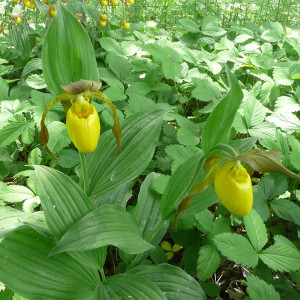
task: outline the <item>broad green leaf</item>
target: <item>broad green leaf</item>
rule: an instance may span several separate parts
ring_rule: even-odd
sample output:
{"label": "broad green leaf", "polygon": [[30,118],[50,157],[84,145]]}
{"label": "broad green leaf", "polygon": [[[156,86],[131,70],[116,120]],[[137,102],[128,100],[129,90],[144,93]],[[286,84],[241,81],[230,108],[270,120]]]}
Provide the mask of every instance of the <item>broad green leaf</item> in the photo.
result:
{"label": "broad green leaf", "polygon": [[116,145],[114,137],[111,131],[106,132],[100,136],[98,147],[93,153],[87,155],[88,169],[90,180],[90,195],[97,198],[110,192],[121,185],[135,178],[147,167],[151,160],[160,134],[162,119],[167,110],[157,110],[145,111],[132,115],[121,124],[122,132],[122,141],[119,155],[116,158]]}
{"label": "broad green leaf", "polygon": [[204,18],[202,22],[201,31],[204,35],[212,36],[212,37],[216,36],[220,36],[225,34],[226,32],[225,30],[218,26],[218,17],[208,16]]}
{"label": "broad green leaf", "polygon": [[229,141],[232,124],[235,117],[237,111],[243,98],[243,95],[239,84],[232,73],[227,69],[227,76],[230,86],[230,90],[227,96],[215,107],[213,111],[208,118],[205,124],[202,135],[202,150],[206,156],[209,152],[210,148],[214,146],[219,143],[226,143]]}
{"label": "broad green leaf", "polygon": [[[139,223],[143,238],[148,242],[155,246],[159,243],[165,234],[168,228],[169,222],[167,221],[163,221],[161,215],[160,211],[160,207],[161,195],[154,191],[152,187],[154,181],[159,175],[155,173],[150,173],[145,179],[142,184],[140,190],[138,197],[138,201],[137,205],[133,208],[131,212],[136,219]],[[134,259],[140,261],[143,257],[147,256],[147,252],[143,256],[141,255],[139,259]]]}
{"label": "broad green leaf", "polygon": [[229,259],[234,261],[239,264],[250,267],[255,267],[258,262],[258,256],[256,252],[253,248],[249,241],[243,236],[238,234],[227,233],[223,233],[218,235],[213,239],[218,249],[223,255]]}
{"label": "broad green leaf", "polygon": [[104,205],[89,213],[69,229],[56,245],[52,251],[52,255],[58,253],[68,251],[84,251],[110,245],[114,245],[129,254],[135,254],[143,252],[153,248],[153,246],[145,241],[141,236],[139,225],[133,216],[128,213],[120,206]]}
{"label": "broad green leaf", "polygon": [[3,148],[15,141],[30,125],[32,123],[25,121],[12,121],[2,128],[1,127],[0,138],[0,148]]}
{"label": "broad green leaf", "polygon": [[161,200],[161,213],[164,219],[168,218],[173,211],[180,203],[186,197],[189,195],[190,190],[196,181],[199,176],[199,172],[204,158],[202,152],[201,152],[192,156],[182,163],[176,170],[170,178]]}
{"label": "broad green leaf", "polygon": [[32,50],[35,45],[35,37],[32,35],[33,31],[26,22],[20,22],[22,23],[17,26],[13,24],[11,32],[11,42],[20,56],[25,59],[28,60],[30,56]]}
{"label": "broad green leaf", "polygon": [[39,89],[43,89],[47,88],[47,86],[45,82],[44,76],[43,74],[39,75],[37,74],[33,74],[29,76],[28,77],[25,81],[28,86],[32,88],[37,90]]}
{"label": "broad green leaf", "polygon": [[289,112],[295,112],[300,110],[300,106],[297,100],[291,97],[287,96],[282,96],[278,98],[277,99],[275,103],[275,111],[278,112],[284,113]]}
{"label": "broad green leaf", "polygon": [[41,70],[42,68],[42,62],[40,58],[33,58],[26,64],[22,72],[22,77],[26,76],[27,75],[36,70]]}
{"label": "broad green leaf", "polygon": [[276,271],[284,272],[288,272],[298,270],[300,267],[300,252],[293,247],[285,244],[277,243],[264,250],[259,254],[259,258],[269,267]]}
{"label": "broad green leaf", "polygon": [[292,221],[298,225],[300,225],[300,207],[295,203],[287,199],[278,199],[276,200],[270,201],[270,204],[273,209],[278,216],[283,219],[286,220]]}
{"label": "broad green leaf", "polygon": [[133,82],[128,88],[126,91],[126,94],[129,95],[135,94],[140,95],[144,95],[148,94],[151,90],[150,86],[146,83],[144,82]]}
{"label": "broad green leaf", "polygon": [[150,300],[166,300],[167,298],[160,288],[154,283],[147,279],[136,275],[124,273],[116,275],[110,277],[103,282],[104,286],[104,298],[97,298],[99,299],[112,300],[127,299]]}
{"label": "broad green leaf", "polygon": [[264,247],[268,240],[267,231],[266,233],[266,228],[263,221],[257,212],[253,209],[252,209],[251,213],[248,215],[244,217],[244,222],[247,232],[247,234],[255,250],[258,252]]}
{"label": "broad green leaf", "polygon": [[88,300],[93,299],[94,291],[99,280],[99,277],[96,270],[86,268],[66,254],[60,254],[53,257],[48,256],[53,244],[49,237],[43,235],[29,228],[23,228],[12,233],[4,239],[0,245],[0,281],[20,295],[30,299],[48,299],[46,300],[61,299]]}
{"label": "broad green leaf", "polygon": [[[202,300],[206,299],[206,296],[202,289],[195,279],[189,275],[181,269],[172,265],[166,264],[154,266],[139,266],[129,271],[129,273],[137,275],[145,278],[154,283],[161,289],[168,300],[178,299],[179,300]],[[156,299],[155,297],[150,300]]]}
{"label": "broad green leaf", "polygon": [[186,30],[190,32],[197,33],[195,32],[200,32],[199,25],[194,21],[190,19],[180,19],[179,22],[183,27]]}
{"label": "broad green leaf", "polygon": [[46,231],[47,227],[45,223],[44,212],[26,213],[10,207],[0,207],[0,237],[1,239],[6,236],[20,227],[29,226],[42,233]]}
{"label": "broad green leaf", "polygon": [[7,82],[1,77],[0,78],[0,100],[6,100],[8,99],[8,95],[9,87]]}
{"label": "broad green leaf", "polygon": [[[153,232],[159,225],[161,223],[162,219],[160,211],[160,206],[161,196],[155,192],[152,188],[153,181],[159,176],[155,173],[150,173],[145,179],[141,186],[140,191],[138,197],[138,202],[131,212],[139,223],[143,238],[151,243],[159,242],[163,236],[157,238],[155,232]],[[168,223],[167,221],[163,221],[165,230],[166,232]]]}
{"label": "broad green leaf", "polygon": [[275,300],[280,300],[280,294],[274,289],[273,285],[269,284],[268,285],[265,281],[254,275],[251,275],[247,277],[247,291],[252,300],[272,299]]}
{"label": "broad green leaf", "polygon": [[83,27],[73,15],[59,2],[57,15],[53,20],[47,32],[42,51],[42,59],[43,71],[47,85],[52,94],[56,96],[62,92],[60,85],[66,85],[72,82],[78,81],[82,79],[89,80],[98,81],[98,75],[97,66],[94,49],[88,35]]}
{"label": "broad green leaf", "polygon": [[33,192],[29,189],[24,186],[16,185],[12,184],[0,189],[1,193],[0,194],[0,200],[2,200],[9,203],[21,202],[27,199],[33,198],[34,196]]}
{"label": "broad green leaf", "polygon": [[[95,208],[84,192],[72,179],[60,172],[51,168],[40,166],[36,166],[35,169],[37,192],[41,200],[42,207],[44,212],[47,223],[51,231],[56,238],[58,240],[79,220]],[[74,258],[84,262],[92,267],[102,267],[105,261],[106,249],[99,249],[83,253],[70,253]]]}
{"label": "broad green leaf", "polygon": [[126,183],[119,186],[115,189],[113,191],[101,196],[97,199],[96,206],[98,207],[105,204],[111,204],[120,206],[126,208],[127,201],[132,197],[132,187],[134,183],[135,182],[130,181]]}
{"label": "broad green leaf", "polygon": [[198,256],[197,265],[197,276],[199,280],[204,281],[211,277],[215,271],[216,271],[220,264],[220,257],[218,252],[213,246],[209,245],[205,245],[200,248]]}

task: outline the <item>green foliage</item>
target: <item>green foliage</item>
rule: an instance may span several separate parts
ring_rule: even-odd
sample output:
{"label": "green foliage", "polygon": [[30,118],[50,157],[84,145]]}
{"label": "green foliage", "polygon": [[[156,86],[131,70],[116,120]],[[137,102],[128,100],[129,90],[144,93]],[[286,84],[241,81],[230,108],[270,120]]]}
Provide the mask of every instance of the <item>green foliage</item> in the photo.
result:
{"label": "green foliage", "polygon": [[[255,148],[259,151],[277,149],[283,165],[296,173],[300,171],[299,117],[300,105],[299,28],[274,22],[261,23],[259,27],[251,23],[223,28],[215,16],[207,16],[189,1],[166,1],[170,6],[148,6],[151,1],[137,0],[134,6],[119,0],[119,6],[101,6],[97,1],[83,2],[76,0],[58,4],[56,18],[46,17],[50,6],[39,0],[35,0],[37,13],[19,4],[13,6],[13,12],[22,14],[22,22],[18,26],[13,20],[0,35],[0,176],[0,278],[0,296],[21,299],[202,299],[207,297],[236,298],[247,295],[253,299],[293,299],[299,291],[300,252],[299,245],[300,194],[296,174],[291,179],[281,174],[261,174],[247,168],[253,179],[254,208],[247,216],[239,217],[229,212],[219,201],[213,186],[214,174],[208,172],[205,161],[210,154],[222,154],[221,162]],[[39,134],[43,112],[54,96],[62,93],[61,86],[81,79],[102,80],[101,92],[111,99],[121,124],[122,135],[120,153],[116,156],[116,145],[112,127],[115,120],[107,105],[90,98],[100,116],[101,134],[96,150],[85,155],[79,154],[69,138],[66,124],[66,112],[70,104],[69,100],[52,108],[45,121],[49,132],[49,147],[59,159],[51,158],[43,147]],[[229,10],[233,20],[235,7],[225,10],[223,1],[217,0],[214,9],[222,7],[225,21]],[[183,7],[181,14],[166,14],[174,3]],[[99,15],[105,12],[108,17],[106,27],[99,28]],[[172,249],[173,258],[167,257],[162,242],[167,242]],[[237,15],[243,16],[250,3],[246,2]],[[122,25],[125,18],[132,24],[128,31]],[[249,11],[263,19],[253,4]],[[141,12],[145,19],[153,17],[150,23],[141,22]],[[174,19],[173,28],[164,21]],[[206,188],[198,184],[205,178]],[[166,31],[156,24],[165,23]],[[273,150],[269,155],[272,159],[277,155]]]}

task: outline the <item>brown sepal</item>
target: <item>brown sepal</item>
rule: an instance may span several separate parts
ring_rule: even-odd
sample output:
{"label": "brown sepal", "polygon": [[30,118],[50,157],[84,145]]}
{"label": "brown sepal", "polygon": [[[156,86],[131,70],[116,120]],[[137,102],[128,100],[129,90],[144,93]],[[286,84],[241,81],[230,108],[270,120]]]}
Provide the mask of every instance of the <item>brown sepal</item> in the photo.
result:
{"label": "brown sepal", "polygon": [[240,160],[248,164],[252,168],[257,171],[263,173],[281,173],[296,180],[300,180],[300,176],[294,173],[287,168],[281,163],[280,156],[278,151],[274,149],[269,151],[267,151],[260,149],[253,149],[246,152],[236,157],[235,159]]}
{"label": "brown sepal", "polygon": [[101,88],[102,84],[103,83],[89,80],[79,80],[81,81],[74,82],[64,86],[61,86],[62,89],[66,92],[73,95],[77,95],[89,90],[92,92],[96,92],[97,91]]}

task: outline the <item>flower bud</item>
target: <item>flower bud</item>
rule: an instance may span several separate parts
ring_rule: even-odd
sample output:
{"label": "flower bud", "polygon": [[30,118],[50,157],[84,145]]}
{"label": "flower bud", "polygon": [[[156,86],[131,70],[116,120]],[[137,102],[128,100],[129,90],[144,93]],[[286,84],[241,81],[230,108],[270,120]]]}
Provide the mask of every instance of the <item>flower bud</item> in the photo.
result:
{"label": "flower bud", "polygon": [[80,95],[75,98],[72,102],[72,105],[69,109],[67,113],[66,124],[69,135],[72,141],[75,146],[80,152],[87,153],[92,152],[96,149],[98,142],[100,134],[100,123],[98,114],[94,106],[87,101],[84,97]]}
{"label": "flower bud", "polygon": [[249,214],[252,208],[253,202],[253,193],[251,179],[245,168],[241,165],[240,161],[229,161],[221,164],[215,174],[214,185],[215,191],[219,199],[226,208],[231,212],[237,215],[242,216]]}

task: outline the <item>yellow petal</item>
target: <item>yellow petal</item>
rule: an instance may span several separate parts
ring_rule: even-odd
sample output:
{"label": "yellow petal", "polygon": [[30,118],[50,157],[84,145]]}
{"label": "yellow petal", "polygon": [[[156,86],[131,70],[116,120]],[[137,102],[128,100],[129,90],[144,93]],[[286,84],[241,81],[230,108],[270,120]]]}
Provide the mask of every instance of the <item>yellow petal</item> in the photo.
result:
{"label": "yellow petal", "polygon": [[173,258],[174,254],[173,252],[167,252],[166,254],[167,260],[171,260]]}
{"label": "yellow petal", "polygon": [[67,113],[66,123],[69,135],[73,143],[77,149],[81,152],[86,153],[93,152],[97,147],[100,134],[100,123],[98,113],[93,105],[84,100],[85,102],[82,103],[76,102],[71,106]]}
{"label": "yellow petal", "polygon": [[229,161],[229,162],[224,163],[220,166],[215,175],[214,186],[217,195],[220,200],[225,207],[231,212],[237,215],[242,216],[249,214],[252,208],[253,202],[253,193],[251,179],[245,168],[238,162]]}
{"label": "yellow petal", "polygon": [[162,241],[164,242],[161,242],[161,246],[164,250],[168,251],[172,251],[172,247],[170,243],[166,241]]}
{"label": "yellow petal", "polygon": [[177,252],[181,250],[182,248],[182,246],[175,244],[174,244],[172,248],[173,253],[174,252]]}

